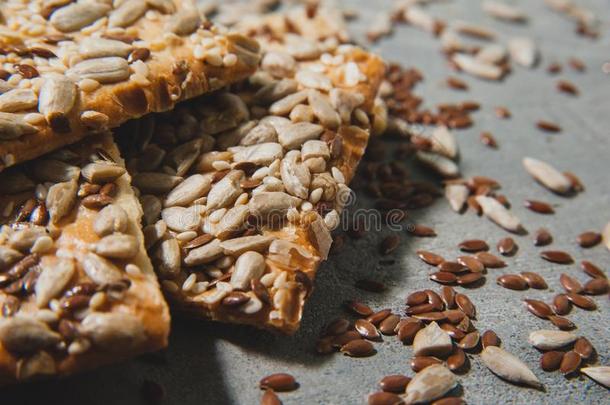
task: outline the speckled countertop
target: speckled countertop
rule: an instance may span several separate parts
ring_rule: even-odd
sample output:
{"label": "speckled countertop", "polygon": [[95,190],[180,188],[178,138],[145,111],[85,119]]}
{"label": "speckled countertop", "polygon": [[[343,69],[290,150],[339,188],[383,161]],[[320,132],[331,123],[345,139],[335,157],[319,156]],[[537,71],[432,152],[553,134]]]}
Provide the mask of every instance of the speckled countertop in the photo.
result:
{"label": "speckled countertop", "polygon": [[[448,90],[442,82],[451,72],[440,53],[437,40],[414,28],[400,24],[392,36],[371,47],[385,58],[422,69],[426,80],[415,88],[429,104],[470,99],[479,101],[484,107],[474,114],[475,126],[456,132],[461,152],[461,168],[464,176],[487,175],[499,180],[515,211],[530,231],[530,235],[514,237],[521,248],[505,269],[490,270],[485,285],[467,292],[478,308],[478,330],[493,329],[501,336],[504,348],[522,358],[542,381],[547,392],[516,387],[494,377],[475,355],[470,356],[470,371],[458,376],[464,399],[470,404],[610,404],[609,391],[585,377],[566,379],[559,372],[545,373],[538,368],[540,354],[526,342],[530,331],[552,325],[528,313],[520,302],[524,298],[550,299],[561,287],[558,280],[561,271],[586,281],[577,265],[563,266],[542,261],[531,241],[531,231],[546,226],[556,238],[552,247],[570,252],[577,262],[584,258],[610,270],[610,252],[601,246],[586,250],[577,247],[575,237],[584,230],[598,230],[610,220],[610,75],[601,67],[610,60],[609,9],[607,0],[579,1],[596,11],[603,23],[601,39],[593,41],[574,35],[574,23],[547,9],[542,1],[509,1],[523,7],[531,17],[528,25],[513,25],[494,21],[485,16],[475,0],[454,0],[432,5],[429,9],[437,17],[487,23],[505,38],[518,35],[533,37],[542,49],[542,64],[534,71],[516,67],[503,83],[485,82],[463,75],[471,88],[467,93]],[[395,264],[383,265],[377,252],[379,240],[390,232],[386,229],[347,243],[344,249],[321,267],[314,292],[306,308],[301,329],[294,337],[278,336],[244,327],[175,319],[169,348],[163,354],[148,356],[60,381],[49,381],[2,389],[2,404],[144,404],[138,392],[144,379],[160,382],[167,391],[162,404],[257,404],[261,395],[256,383],[267,374],[284,371],[293,374],[301,385],[297,391],[280,395],[285,404],[363,404],[382,376],[396,373],[413,374],[408,364],[413,350],[389,336],[376,345],[377,355],[359,360],[341,355],[316,356],[313,345],[323,324],[344,314],[340,304],[347,299],[359,299],[378,309],[389,307],[399,314],[404,310],[403,299],[411,291],[438,286],[428,280],[429,268],[415,256],[416,249],[428,249],[450,258],[458,255],[457,243],[467,238],[480,238],[494,244],[507,234],[489,221],[469,213],[456,215],[441,198],[432,207],[410,213],[413,220],[436,228],[438,238],[413,238],[403,232],[401,248],[392,254]],[[521,158],[526,155],[537,157],[578,174],[587,190],[572,199],[555,196],[533,182],[521,167]],[[610,305],[607,297],[595,297],[600,309],[590,312],[574,309],[568,317],[579,326],[575,333],[587,336],[597,349],[600,364],[610,364]],[[495,285],[496,276],[505,272],[517,273],[523,271],[538,271],[549,282],[549,290],[515,292]],[[360,12],[360,18],[350,25],[357,38],[362,38],[368,22],[381,7],[389,7],[391,2],[355,0],[344,3]],[[581,58],[588,65],[585,74],[568,69],[552,78],[543,69],[552,61],[564,62],[571,57]],[[353,287],[355,280],[366,277],[381,279],[389,286],[383,294],[366,293]],[[539,199],[556,204],[555,216],[536,215],[522,206],[524,199]],[[554,89],[557,78],[569,79],[582,90],[578,98],[561,95]],[[558,134],[544,134],[533,125],[539,118],[558,122],[564,130]],[[492,131],[501,146],[496,152],[480,144],[479,133],[484,130]],[[497,119],[492,108],[499,105],[509,106],[514,118],[507,120]],[[370,202],[359,192],[357,207],[371,207]],[[427,174],[414,167],[414,176],[427,178]]]}

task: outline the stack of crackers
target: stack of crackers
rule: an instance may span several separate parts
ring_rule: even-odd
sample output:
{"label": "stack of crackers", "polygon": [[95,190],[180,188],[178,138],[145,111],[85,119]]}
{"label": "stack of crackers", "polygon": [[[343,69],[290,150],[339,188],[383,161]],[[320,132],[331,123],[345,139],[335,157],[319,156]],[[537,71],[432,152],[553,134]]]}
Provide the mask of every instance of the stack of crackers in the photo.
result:
{"label": "stack of crackers", "polygon": [[230,28],[212,23],[196,5],[188,0],[31,0],[7,0],[0,11],[0,304],[0,383],[63,375],[166,347],[170,324],[170,311],[200,318],[251,325],[290,334],[296,331],[319,264],[327,257],[332,241],[331,231],[340,224],[342,208],[350,197],[349,183],[370,137],[380,124],[375,99],[385,68],[379,57],[347,42],[343,26],[325,11],[306,8],[255,16]]}

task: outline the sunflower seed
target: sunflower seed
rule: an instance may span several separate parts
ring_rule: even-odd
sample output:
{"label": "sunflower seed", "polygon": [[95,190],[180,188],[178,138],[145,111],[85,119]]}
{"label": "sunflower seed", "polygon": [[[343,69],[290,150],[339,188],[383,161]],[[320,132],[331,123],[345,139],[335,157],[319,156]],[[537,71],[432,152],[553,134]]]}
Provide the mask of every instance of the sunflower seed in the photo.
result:
{"label": "sunflower seed", "polygon": [[528,68],[532,68],[536,64],[538,57],[538,51],[533,41],[528,38],[520,37],[518,38],[513,38],[508,41],[508,47],[511,57],[516,63]]}
{"label": "sunflower seed", "polygon": [[522,276],[514,274],[505,274],[497,278],[497,284],[505,288],[516,290],[525,290],[528,288],[528,284],[526,280]]}
{"label": "sunflower seed", "polygon": [[58,261],[52,265],[43,262],[41,273],[37,280],[35,287],[36,301],[36,305],[40,308],[45,307],[52,298],[54,298],[65,288],[75,272],[74,262],[70,259],[58,259]]}
{"label": "sunflower seed", "polygon": [[15,353],[22,353],[33,352],[43,348],[51,346],[58,343],[61,339],[59,334],[49,329],[46,324],[30,318],[22,317],[11,317],[0,321],[0,341],[7,351]]}
{"label": "sunflower seed", "polygon": [[78,63],[66,71],[66,76],[73,80],[91,79],[103,84],[107,84],[119,82],[129,78],[129,67],[128,63],[124,58],[116,57],[105,57],[103,58],[89,59]]}
{"label": "sunflower seed", "polygon": [[565,315],[569,313],[571,309],[571,302],[565,294],[558,294],[553,298],[552,308],[557,315]]}
{"label": "sunflower seed", "polygon": [[577,338],[577,336],[570,332],[553,330],[538,330],[530,333],[528,340],[531,345],[541,350],[554,350],[568,345],[574,342]]}
{"label": "sunflower seed", "polygon": [[520,359],[500,348],[495,346],[487,346],[481,353],[481,358],[486,366],[496,375],[512,383],[523,384],[536,388],[541,388],[542,385],[530,369]]}
{"label": "sunflower seed", "polygon": [[168,228],[176,232],[185,232],[194,230],[198,228],[201,222],[201,210],[200,206],[194,205],[188,208],[180,207],[171,207],[163,209],[161,213],[161,217],[166,224]]}
{"label": "sunflower seed", "polygon": [[610,388],[610,367],[606,366],[595,366],[591,367],[587,367],[580,369],[581,372],[605,387]]}
{"label": "sunflower seed", "polygon": [[495,199],[491,197],[481,195],[476,197],[476,201],[481,207],[484,214],[494,222],[510,232],[519,232],[522,228],[520,220]]}
{"label": "sunflower seed", "polygon": [[379,386],[384,392],[401,393],[405,392],[406,387],[411,380],[411,378],[403,375],[397,374],[399,375],[390,375],[386,376],[379,382]]}
{"label": "sunflower seed", "polygon": [[317,139],[325,128],[319,125],[306,122],[298,122],[300,123],[291,124],[278,130],[278,139],[280,143],[284,148],[289,150],[298,148],[307,141]]}
{"label": "sunflower seed", "polygon": [[550,262],[561,264],[569,264],[573,263],[572,257],[567,253],[563,251],[544,251],[539,254],[542,258]]}
{"label": "sunflower seed", "polygon": [[194,7],[186,7],[182,10],[180,10],[171,17],[166,24],[165,29],[170,32],[172,32],[177,35],[184,36],[193,33],[202,22],[198,10]]}
{"label": "sunflower seed", "polygon": [[427,152],[421,151],[417,151],[416,156],[417,160],[422,164],[428,167],[433,170],[440,175],[445,178],[451,178],[459,176],[459,168],[455,162],[448,158],[434,153]]}
{"label": "sunflower seed", "polygon": [[86,316],[81,323],[80,332],[81,333],[91,339],[94,344],[102,348],[111,352],[115,351],[134,350],[148,340],[145,328],[141,320],[134,315],[123,312],[104,313],[98,312],[93,312]]}
{"label": "sunflower seed", "polygon": [[51,219],[53,223],[57,223],[66,215],[70,212],[76,200],[76,195],[78,187],[76,180],[66,181],[68,182],[57,183],[50,187],[46,199],[46,205]]}
{"label": "sunflower seed", "polygon": [[236,238],[224,241],[222,241],[220,245],[224,253],[230,255],[239,255],[249,250],[261,252],[267,249],[274,238],[270,236],[256,235],[248,236]]}
{"label": "sunflower seed", "polygon": [[22,115],[0,112],[0,140],[8,140],[15,139],[28,134],[36,133],[38,129],[30,124],[26,123]]}
{"label": "sunflower seed", "polygon": [[83,257],[82,264],[83,269],[87,275],[94,283],[103,285],[116,283],[121,281],[122,277],[121,271],[113,264],[109,261],[93,253],[88,253]]}
{"label": "sunflower seed", "polygon": [[537,246],[546,246],[552,243],[553,239],[552,235],[550,234],[548,230],[541,228],[536,231],[534,237],[534,245]]}
{"label": "sunflower seed", "polygon": [[520,274],[527,283],[530,288],[539,289],[545,289],[548,287],[546,282],[542,276],[537,273],[531,272],[521,272]]}
{"label": "sunflower seed", "polygon": [[295,390],[299,386],[296,380],[292,375],[285,373],[275,373],[277,374],[272,374],[261,379],[259,383],[259,387],[264,390],[269,389],[280,392],[289,391]]}
{"label": "sunflower seed", "polygon": [[282,145],[275,142],[266,142],[244,147],[236,152],[233,157],[235,162],[250,162],[259,165],[266,165],[270,164],[277,159],[281,159],[283,155]]}
{"label": "sunflower seed", "polygon": [[130,259],[136,256],[139,250],[139,246],[137,238],[133,236],[119,233],[116,233],[105,236],[96,243],[95,250],[98,255],[108,258],[117,259]]}
{"label": "sunflower seed", "polygon": [[605,247],[609,250],[610,250],[610,222],[608,222],[602,231],[602,239]]}
{"label": "sunflower seed", "polygon": [[118,205],[112,204],[103,208],[98,214],[93,223],[93,231],[99,236],[104,236],[115,232],[119,232],[121,233],[126,231],[128,224],[128,219],[127,214],[123,208]]}
{"label": "sunflower seed", "polygon": [[560,351],[549,351],[544,353],[541,357],[540,362],[541,369],[548,372],[555,371],[559,369],[564,356],[564,353]]}
{"label": "sunflower seed", "polygon": [[416,334],[414,339],[413,346],[415,356],[422,356],[433,355],[444,356],[451,352],[452,346],[451,338],[449,336],[445,331],[440,328],[436,322],[431,322],[430,324]]}
{"label": "sunflower seed", "polygon": [[578,244],[582,247],[585,248],[589,248],[595,246],[601,242],[602,238],[601,234],[596,232],[592,232],[588,231],[590,232],[585,232],[580,234],[577,239]]}
{"label": "sunflower seed", "polygon": [[469,194],[469,190],[465,185],[459,184],[450,184],[445,187],[445,196],[449,203],[451,207],[454,211],[459,212],[463,209]]}
{"label": "sunflower seed", "polygon": [[366,357],[374,354],[375,352],[374,346],[368,341],[361,339],[356,339],[358,340],[353,340],[347,343],[340,348],[340,351],[347,355],[351,357]]}
{"label": "sunflower seed", "polygon": [[460,53],[454,54],[452,60],[460,69],[469,74],[477,77],[489,80],[499,80],[503,75],[502,69],[495,65],[490,63],[486,63],[466,54]]}
{"label": "sunflower seed", "polygon": [[485,1],[482,5],[483,10],[489,15],[497,19],[512,22],[522,22],[527,20],[527,15],[520,9],[515,6],[508,4],[500,2],[494,1]]}
{"label": "sunflower seed", "polygon": [[572,190],[571,182],[562,174],[549,164],[540,160],[528,157],[523,159],[523,165],[528,173],[543,185],[552,191],[562,194]]}
{"label": "sunflower seed", "polygon": [[436,364],[425,368],[414,377],[408,385],[404,397],[405,402],[412,404],[416,404],[429,402],[441,397],[452,389],[457,385],[457,381],[453,373],[443,365]]}
{"label": "sunflower seed", "polygon": [[67,32],[77,31],[103,17],[110,11],[111,7],[104,3],[72,3],[53,12],[49,21],[58,31]]}
{"label": "sunflower seed", "polygon": [[437,126],[432,132],[430,136],[431,146],[431,151],[449,158],[455,160],[458,155],[458,146],[455,137],[451,131],[445,126]]}
{"label": "sunflower seed", "polygon": [[184,178],[177,176],[175,176],[163,173],[147,172],[142,172],[134,175],[132,179],[133,185],[139,189],[143,193],[160,194],[164,194],[169,192],[182,182]]}
{"label": "sunflower seed", "polygon": [[14,89],[0,95],[0,111],[8,113],[17,112],[34,108],[38,103],[38,98],[35,92],[30,89]]}

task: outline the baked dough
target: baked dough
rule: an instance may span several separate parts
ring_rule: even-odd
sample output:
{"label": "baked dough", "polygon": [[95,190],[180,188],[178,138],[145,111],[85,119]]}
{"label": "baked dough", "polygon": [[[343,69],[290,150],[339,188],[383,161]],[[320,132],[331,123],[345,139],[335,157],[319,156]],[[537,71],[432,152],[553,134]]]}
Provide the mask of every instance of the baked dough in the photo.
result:
{"label": "baked dough", "polygon": [[23,161],[30,160],[63,146],[73,143],[87,135],[116,127],[129,120],[149,113],[171,110],[179,102],[222,87],[253,74],[259,60],[259,46],[255,41],[206,21],[191,0],[81,0],[74,2],[62,0],[39,0],[31,1],[9,0],[4,2],[0,11],[0,170]]}

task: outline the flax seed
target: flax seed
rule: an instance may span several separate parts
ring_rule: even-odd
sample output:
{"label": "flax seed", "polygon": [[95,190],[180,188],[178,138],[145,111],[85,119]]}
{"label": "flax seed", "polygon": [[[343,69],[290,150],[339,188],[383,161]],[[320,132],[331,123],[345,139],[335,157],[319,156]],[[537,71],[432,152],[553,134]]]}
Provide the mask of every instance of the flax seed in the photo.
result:
{"label": "flax seed", "polygon": [[580,192],[584,191],[584,186],[583,184],[577,176],[571,172],[563,172],[563,175],[569,180],[571,184],[571,188],[575,191]]}
{"label": "flax seed", "polygon": [[582,261],[581,264],[581,269],[588,275],[594,278],[602,278],[606,279],[607,277],[603,271],[597,266],[591,262],[589,261]]}
{"label": "flax seed", "polygon": [[567,253],[563,251],[544,251],[539,254],[542,258],[550,262],[561,264],[569,264],[573,263],[572,257]]}
{"label": "flax seed", "polygon": [[549,305],[542,301],[538,300],[529,299],[525,299],[524,302],[528,311],[537,316],[543,319],[548,319],[549,317],[554,315],[553,311]]}
{"label": "flax seed", "polygon": [[570,58],[568,62],[570,66],[570,67],[579,72],[583,72],[586,70],[586,66],[584,62],[582,60],[575,58]]}
{"label": "flax seed", "polygon": [[435,237],[436,233],[433,228],[423,225],[419,224],[415,224],[407,227],[407,231],[413,235],[419,237]]}
{"label": "flax seed", "polygon": [[468,90],[468,86],[467,83],[457,77],[451,76],[447,78],[446,82],[449,87],[453,89],[460,90]]}
{"label": "flax seed", "polygon": [[526,200],[524,206],[534,212],[542,214],[552,214],[555,212],[554,211],[553,207],[549,204],[541,201],[533,200]]}
{"label": "flax seed", "polygon": [[480,337],[479,332],[475,331],[468,333],[457,343],[458,347],[465,350],[471,350],[477,347],[479,343]]}
{"label": "flax seed", "polygon": [[380,340],[381,336],[379,332],[375,326],[370,322],[363,319],[359,319],[355,321],[354,326],[356,330],[362,338],[369,340]]}
{"label": "flax seed", "polygon": [[435,401],[430,405],[465,405],[466,403],[464,400],[458,397],[445,397]]}
{"label": "flax seed", "polygon": [[465,294],[457,293],[455,297],[456,303],[460,310],[466,314],[469,318],[474,318],[476,314],[476,309],[474,305],[471,301]]}
{"label": "flax seed", "polygon": [[367,317],[366,320],[374,325],[378,325],[385,319],[392,314],[390,309],[384,309],[379,311],[378,311]]}
{"label": "flax seed", "polygon": [[558,351],[548,351],[541,356],[540,361],[540,366],[543,371],[550,372],[555,371],[559,369],[565,353]]}
{"label": "flax seed", "polygon": [[561,92],[576,96],[580,93],[579,92],[578,88],[572,83],[566,80],[559,80],[557,83],[557,89]]}
{"label": "flax seed", "polygon": [[447,320],[448,321],[453,324],[457,324],[461,322],[464,318],[465,314],[460,310],[456,309],[451,309],[443,311],[443,314]]}
{"label": "flax seed", "polygon": [[475,212],[478,216],[482,216],[482,208],[476,199],[476,196],[469,196],[467,199],[467,204],[469,208]]}
{"label": "flax seed", "polygon": [[450,370],[454,371],[458,370],[464,366],[466,362],[466,356],[463,349],[459,347],[455,347],[452,354],[447,358],[447,365]]}
{"label": "flax seed", "polygon": [[579,235],[577,239],[578,244],[584,248],[589,248],[595,246],[601,242],[602,238],[601,234],[596,232],[588,231],[590,232],[584,232]]}
{"label": "flax seed", "polygon": [[434,306],[436,310],[440,310],[439,311],[443,309],[443,303],[442,299],[437,293],[432,290],[425,290],[426,293],[428,298],[428,303]]}
{"label": "flax seed", "polygon": [[489,246],[488,245],[485,241],[477,239],[473,239],[471,240],[465,240],[461,242],[458,246],[462,251],[469,252],[474,252],[485,251],[489,250]]}
{"label": "flax seed", "polygon": [[416,306],[408,307],[405,311],[406,314],[411,316],[419,314],[427,313],[428,312],[432,312],[436,310],[436,308],[433,304],[427,303],[423,304],[417,305]]}
{"label": "flax seed", "polygon": [[400,319],[399,315],[391,314],[379,324],[379,331],[384,335],[394,335],[396,334],[395,329],[398,324],[400,320]]}
{"label": "flax seed", "polygon": [[543,131],[548,132],[556,133],[561,131],[561,127],[554,123],[549,121],[539,120],[536,124],[539,129]]}
{"label": "flax seed", "polygon": [[534,272],[521,272],[520,274],[527,283],[530,288],[539,289],[545,289],[549,287],[543,277],[539,274]]}
{"label": "flax seed", "polygon": [[485,145],[489,147],[494,149],[498,147],[498,144],[494,136],[489,132],[485,131],[480,134],[480,141]]}
{"label": "flax seed", "polygon": [[545,229],[541,228],[541,229],[537,230],[534,235],[534,245],[537,246],[546,246],[552,243],[553,239],[553,238],[549,231]]}
{"label": "flax seed", "polygon": [[422,370],[427,367],[437,364],[442,364],[442,360],[435,357],[429,356],[416,356],[411,359],[410,366],[413,371],[418,372]]}
{"label": "flax seed", "polygon": [[400,243],[400,238],[397,234],[393,234],[384,238],[379,247],[380,254],[385,255],[387,255],[391,253],[399,247]]}
{"label": "flax seed", "polygon": [[325,329],[325,334],[334,336],[339,335],[347,331],[350,326],[350,322],[344,318],[337,318],[328,324]]}
{"label": "flax seed", "polygon": [[411,293],[409,296],[408,295],[405,301],[407,305],[412,306],[419,305],[428,302],[428,295],[426,291],[422,290]]}
{"label": "flax seed", "polygon": [[444,261],[444,258],[441,256],[431,252],[422,250],[418,250],[420,251],[417,251],[418,256],[421,260],[430,265],[436,266],[440,264]]}
{"label": "flax seed", "polygon": [[357,331],[353,330],[349,330],[339,335],[334,337],[333,336],[331,341],[332,347],[338,349],[349,342],[353,340],[357,340],[362,339],[360,335]]}
{"label": "flax seed", "polygon": [[457,262],[447,261],[443,261],[438,267],[439,271],[443,272],[456,273],[461,273],[469,270],[468,269],[468,268],[461,264]]}
{"label": "flax seed", "polygon": [[373,355],[375,352],[374,346],[367,340],[360,339],[358,340],[353,340],[342,346],[340,350],[342,352],[346,355],[352,357],[365,357]]}
{"label": "flax seed", "polygon": [[583,287],[581,283],[580,282],[564,273],[562,273],[559,280],[561,284],[567,292],[578,294],[579,294],[583,291]]}
{"label": "flax seed", "polygon": [[506,266],[505,262],[496,256],[488,252],[479,252],[474,256],[487,268],[501,268]]}
{"label": "flax seed", "polygon": [[406,387],[411,380],[411,378],[403,375],[397,374],[399,375],[389,375],[384,377],[379,383],[380,389],[386,392],[400,393],[404,393]]}
{"label": "flax seed", "polygon": [[568,319],[560,316],[551,316],[548,318],[551,322],[551,323],[561,330],[572,330],[576,328],[576,325]]}
{"label": "flax seed", "polygon": [[368,396],[368,405],[403,405],[404,402],[401,397],[393,393],[380,391],[382,392],[376,392]]}
{"label": "flax seed", "polygon": [[565,315],[569,313],[572,305],[566,294],[558,294],[553,298],[552,308],[557,315]]}
{"label": "flax seed", "polygon": [[569,351],[564,355],[560,365],[560,372],[565,375],[573,373],[578,370],[581,364],[582,360],[581,356],[577,353],[573,351]]}
{"label": "flax seed", "polygon": [[483,348],[485,348],[489,346],[500,346],[500,340],[496,333],[495,332],[491,330],[487,330],[482,334],[481,339],[481,343]]}
{"label": "flax seed", "polygon": [[353,300],[348,300],[350,301],[346,301],[344,305],[346,309],[355,314],[362,317],[366,317],[373,314],[373,310],[367,305],[361,302]]}
{"label": "flax seed", "polygon": [[479,282],[483,278],[483,274],[481,273],[469,273],[464,275],[458,276],[457,280],[457,284],[459,285],[466,286]]}
{"label": "flax seed", "polygon": [[511,112],[505,107],[496,107],[495,109],[495,113],[497,117],[503,119],[507,119],[511,117]]}
{"label": "flax seed", "polygon": [[482,273],[485,269],[484,265],[477,259],[475,257],[471,256],[461,256],[457,258],[457,262],[462,265],[467,267],[471,272],[476,273]]}
{"label": "flax seed", "polygon": [[547,72],[551,74],[557,74],[561,72],[562,68],[562,66],[558,63],[551,63],[547,68]]}
{"label": "flax seed", "polygon": [[451,284],[456,282],[457,281],[457,277],[456,275],[452,273],[439,271],[435,273],[431,274],[429,278],[433,281],[443,284]]}
{"label": "flax seed", "polygon": [[505,256],[510,256],[514,254],[518,248],[518,247],[513,238],[509,237],[507,237],[500,240],[497,245],[497,248],[500,253],[501,254]]}
{"label": "flax seed", "polygon": [[465,335],[465,333],[456,327],[456,326],[449,323],[444,323],[442,324],[441,325],[441,329],[448,333],[450,337],[454,340],[458,340],[462,339]]}
{"label": "flax seed", "polygon": [[452,287],[448,286],[443,286],[441,289],[441,296],[442,300],[448,309],[452,309],[456,307],[455,298],[456,293],[454,289]]}
{"label": "flax seed", "polygon": [[582,295],[571,293],[567,293],[566,296],[573,304],[582,309],[589,310],[595,310],[597,307],[596,303],[590,298]]}
{"label": "flax seed", "polygon": [[408,322],[402,325],[399,329],[397,335],[399,340],[405,344],[412,344],[414,338],[418,331],[424,327],[421,321],[417,320],[416,322]]}
{"label": "flax seed", "polygon": [[366,291],[370,292],[379,293],[383,292],[385,289],[385,285],[382,283],[374,280],[366,279],[361,279],[356,281],[355,286],[357,288]]}
{"label": "flax seed", "polygon": [[573,351],[579,354],[584,360],[589,359],[595,350],[593,346],[587,338],[583,337],[579,337],[574,344]]}
{"label": "flax seed", "polygon": [[609,285],[607,280],[602,278],[596,278],[598,279],[593,279],[589,281],[584,285],[583,292],[589,295],[597,295],[606,294],[609,289]]}
{"label": "flax seed", "polygon": [[281,401],[275,392],[271,389],[266,389],[265,392],[261,398],[261,405],[282,405]]}
{"label": "flax seed", "polygon": [[269,389],[280,392],[296,390],[295,389],[299,387],[295,379],[292,375],[285,373],[275,373],[277,374],[272,374],[261,379],[259,383],[259,387],[264,390]]}

